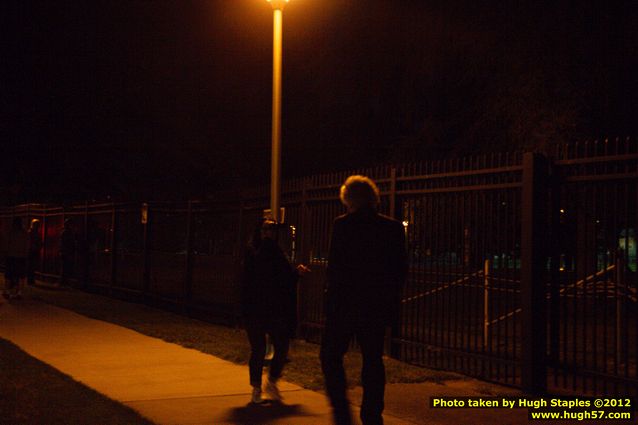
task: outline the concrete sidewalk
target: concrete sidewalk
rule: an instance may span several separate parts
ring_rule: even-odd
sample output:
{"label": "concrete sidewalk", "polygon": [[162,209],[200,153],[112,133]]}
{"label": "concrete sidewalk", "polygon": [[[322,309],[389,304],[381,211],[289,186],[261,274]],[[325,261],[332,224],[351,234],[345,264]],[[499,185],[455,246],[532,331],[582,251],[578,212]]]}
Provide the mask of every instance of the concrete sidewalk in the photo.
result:
{"label": "concrete sidewalk", "polygon": [[[202,424],[331,424],[330,410],[325,395],[282,381],[280,387],[285,399],[283,405],[271,404],[263,406],[255,406],[248,403],[251,389],[247,382],[248,368],[200,352],[156,339],[116,325],[88,318],[70,311],[32,300],[28,299],[0,306],[0,337],[11,341],[31,355],[101,393],[132,408],[155,423],[189,425]],[[389,425],[414,423],[385,414],[385,423]],[[358,417],[358,409],[354,408],[352,413]]]}

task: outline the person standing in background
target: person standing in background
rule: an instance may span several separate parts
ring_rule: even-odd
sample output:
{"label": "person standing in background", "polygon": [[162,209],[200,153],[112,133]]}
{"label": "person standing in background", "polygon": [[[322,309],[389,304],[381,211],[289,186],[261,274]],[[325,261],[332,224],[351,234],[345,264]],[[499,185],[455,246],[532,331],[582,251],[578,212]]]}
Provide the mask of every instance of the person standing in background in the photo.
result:
{"label": "person standing in background", "polygon": [[64,286],[69,286],[69,280],[73,274],[75,261],[76,247],[76,238],[69,218],[64,221],[64,227],[60,239],[60,255],[62,270],[61,268],[60,284]]}
{"label": "person standing in background", "polygon": [[35,270],[39,267],[40,259],[40,255],[42,247],[41,222],[37,219],[32,219],[28,233],[29,237],[29,250],[27,264],[27,282],[30,286],[35,284]]}
{"label": "person standing in background", "polygon": [[22,219],[19,217],[13,217],[12,225],[7,235],[5,250],[6,254],[5,269],[5,291],[3,295],[8,299],[19,299],[22,297],[20,283],[26,274],[26,267],[29,245],[29,241],[27,231],[25,231],[22,225]]}

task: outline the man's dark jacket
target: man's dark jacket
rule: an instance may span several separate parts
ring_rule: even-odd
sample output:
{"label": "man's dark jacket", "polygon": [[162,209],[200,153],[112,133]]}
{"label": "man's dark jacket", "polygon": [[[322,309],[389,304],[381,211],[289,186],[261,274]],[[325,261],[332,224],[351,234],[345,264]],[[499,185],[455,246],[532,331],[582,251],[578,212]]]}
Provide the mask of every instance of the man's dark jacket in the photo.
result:
{"label": "man's dark jacket", "polygon": [[360,323],[380,323],[389,324],[395,319],[398,311],[400,292],[407,273],[407,266],[404,228],[398,221],[378,213],[371,209],[364,209],[337,217],[334,222],[328,262],[328,281],[326,311],[328,317],[337,317],[347,320],[354,320]]}

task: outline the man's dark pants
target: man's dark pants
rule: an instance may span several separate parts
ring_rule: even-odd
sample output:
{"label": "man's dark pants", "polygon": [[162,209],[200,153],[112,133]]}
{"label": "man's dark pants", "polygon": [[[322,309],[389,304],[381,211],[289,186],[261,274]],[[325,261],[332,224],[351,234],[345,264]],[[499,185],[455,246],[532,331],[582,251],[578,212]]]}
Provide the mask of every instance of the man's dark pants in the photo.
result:
{"label": "man's dark pants", "polygon": [[364,425],[374,425],[383,424],[382,413],[384,406],[385,371],[382,357],[384,345],[385,325],[377,321],[352,320],[352,318],[334,316],[327,318],[320,354],[323,373],[325,378],[326,388],[333,410],[334,418],[337,425],[351,425],[351,414],[346,393],[347,387],[345,372],[343,366],[343,357],[347,351],[351,338],[355,336],[361,350],[363,364],[361,373],[363,390],[363,398],[360,417]]}

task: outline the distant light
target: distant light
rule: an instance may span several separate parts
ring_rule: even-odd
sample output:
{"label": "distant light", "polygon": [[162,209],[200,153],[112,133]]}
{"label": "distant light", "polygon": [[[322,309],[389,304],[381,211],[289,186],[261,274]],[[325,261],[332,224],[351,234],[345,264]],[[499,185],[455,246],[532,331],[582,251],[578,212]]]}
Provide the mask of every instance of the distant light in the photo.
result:
{"label": "distant light", "polygon": [[408,227],[409,223],[407,220],[405,221],[402,222],[402,223],[404,227]]}
{"label": "distant light", "polygon": [[560,213],[563,214],[565,213],[565,210],[564,209],[560,209]]}

